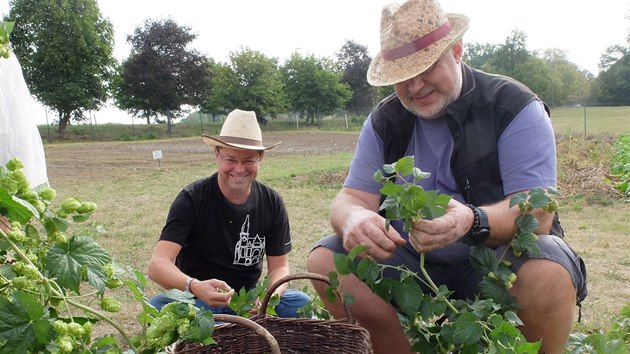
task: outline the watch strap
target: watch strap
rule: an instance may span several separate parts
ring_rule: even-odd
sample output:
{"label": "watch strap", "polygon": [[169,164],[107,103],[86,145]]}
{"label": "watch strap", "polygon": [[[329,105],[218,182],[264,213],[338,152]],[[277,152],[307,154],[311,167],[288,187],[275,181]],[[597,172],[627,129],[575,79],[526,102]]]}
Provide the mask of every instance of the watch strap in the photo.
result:
{"label": "watch strap", "polygon": [[185,282],[184,292],[191,292],[190,290],[190,286],[193,280],[197,280],[196,279],[191,277],[187,277],[186,281]]}
{"label": "watch strap", "polygon": [[474,219],[472,224],[469,230],[464,236],[464,237],[468,237],[474,233],[475,231],[479,226],[479,209],[473,205],[471,204],[466,204],[467,208],[468,207],[472,210]]}
{"label": "watch strap", "polygon": [[470,229],[459,241],[471,246],[475,246],[480,244],[484,242],[488,239],[490,232],[490,227],[487,216],[484,210],[475,206],[470,204],[465,204],[472,210],[474,217],[473,223]]}

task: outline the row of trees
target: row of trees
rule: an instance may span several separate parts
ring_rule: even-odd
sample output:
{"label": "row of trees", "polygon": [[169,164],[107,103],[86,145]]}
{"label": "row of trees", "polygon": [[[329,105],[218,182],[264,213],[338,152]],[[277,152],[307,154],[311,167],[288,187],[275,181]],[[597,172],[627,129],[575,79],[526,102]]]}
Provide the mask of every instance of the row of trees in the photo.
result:
{"label": "row of trees", "polygon": [[[303,56],[296,52],[283,63],[258,51],[243,47],[231,53],[227,63],[218,62],[189,47],[195,37],[190,28],[179,25],[172,20],[147,20],[126,39],[131,45],[130,55],[119,64],[113,57],[113,25],[101,15],[95,0],[11,0],[7,20],[16,21],[11,40],[14,51],[21,61],[27,83],[32,93],[41,102],[58,113],[59,134],[63,133],[68,124],[86,119],[84,112],[98,109],[111,98],[118,107],[148,122],[166,122],[170,128],[173,121],[192,109],[212,114],[224,114],[235,107],[255,111],[261,120],[288,112],[298,113],[312,124],[316,117],[341,109],[364,115],[379,99],[392,92],[392,87],[373,88],[366,82],[366,74],[371,58],[366,46],[350,40],[345,43],[334,58],[319,58],[312,55]],[[600,103],[621,105],[630,104],[629,86],[630,82],[630,36],[627,45],[611,47],[602,56],[600,77],[581,70],[567,59],[566,51],[550,49],[540,53],[527,50],[525,33],[514,31],[503,44],[466,43],[465,62],[472,66],[489,72],[511,76],[528,85],[551,106]]]}

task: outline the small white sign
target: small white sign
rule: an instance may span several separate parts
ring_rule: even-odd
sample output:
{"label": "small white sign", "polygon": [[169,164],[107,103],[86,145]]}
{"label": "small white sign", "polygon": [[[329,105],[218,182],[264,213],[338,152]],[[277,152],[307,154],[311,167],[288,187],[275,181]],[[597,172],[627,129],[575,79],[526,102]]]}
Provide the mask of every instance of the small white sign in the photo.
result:
{"label": "small white sign", "polygon": [[153,156],[153,159],[161,159],[162,157],[162,150],[156,150],[152,152]]}

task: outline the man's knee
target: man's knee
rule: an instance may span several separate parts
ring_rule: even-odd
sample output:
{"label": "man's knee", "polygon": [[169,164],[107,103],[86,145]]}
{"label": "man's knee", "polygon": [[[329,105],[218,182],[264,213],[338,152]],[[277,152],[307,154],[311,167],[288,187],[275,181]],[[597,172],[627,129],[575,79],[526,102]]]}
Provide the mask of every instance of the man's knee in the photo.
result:
{"label": "man's knee", "polygon": [[307,259],[307,271],[327,275],[332,270],[331,267],[334,267],[333,256],[334,252],[341,253],[345,253],[341,239],[334,234],[329,234],[318,241],[314,246]]}
{"label": "man's knee", "polygon": [[333,257],[331,250],[325,247],[320,246],[320,247],[315,248],[309,253],[306,264],[307,271],[326,275],[329,271],[331,261]]}
{"label": "man's knee", "polygon": [[576,302],[576,289],[573,283],[570,272],[562,265],[554,261],[542,259],[530,259],[521,266],[517,273],[517,279],[511,291],[522,305],[537,303],[550,303],[556,305],[560,302]]}

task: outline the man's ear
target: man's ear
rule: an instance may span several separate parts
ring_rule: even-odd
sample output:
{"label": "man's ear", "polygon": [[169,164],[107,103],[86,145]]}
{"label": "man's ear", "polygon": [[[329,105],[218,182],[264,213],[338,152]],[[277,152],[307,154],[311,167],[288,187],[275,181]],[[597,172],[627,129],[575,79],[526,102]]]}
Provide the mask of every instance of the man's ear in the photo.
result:
{"label": "man's ear", "polygon": [[462,61],[463,51],[463,40],[461,39],[459,40],[458,40],[452,48],[453,54],[454,57],[457,63],[460,63]]}

